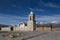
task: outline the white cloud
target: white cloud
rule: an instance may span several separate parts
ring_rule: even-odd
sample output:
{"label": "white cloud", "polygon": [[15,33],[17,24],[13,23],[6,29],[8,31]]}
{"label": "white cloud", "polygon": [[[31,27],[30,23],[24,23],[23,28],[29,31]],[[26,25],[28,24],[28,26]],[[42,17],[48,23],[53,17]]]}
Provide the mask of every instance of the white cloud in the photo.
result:
{"label": "white cloud", "polygon": [[[10,15],[0,14],[0,23],[2,23],[6,22],[7,23],[8,22],[13,24],[14,23],[19,22],[25,20],[26,22],[27,18],[27,17],[16,16]],[[38,20],[41,24],[45,22],[53,23],[57,23],[60,22],[60,15],[56,15],[48,16],[38,16],[40,15],[36,16],[36,22],[38,22]]]}
{"label": "white cloud", "polygon": [[57,23],[57,21],[53,21],[50,23]]}
{"label": "white cloud", "polygon": [[50,22],[56,22],[54,21],[59,22],[60,22],[60,15],[54,15],[50,16],[42,16],[36,17],[37,22],[38,21],[40,21],[44,22],[44,21],[48,22],[52,23]]}
{"label": "white cloud", "polygon": [[0,19],[4,19],[15,20],[26,19],[28,18],[20,16],[16,16],[10,15],[0,14]]}
{"label": "white cloud", "polygon": [[41,0],[40,1],[40,3],[44,5],[45,6],[49,7],[60,8],[60,5],[55,4],[50,2],[47,2],[47,3]]}
{"label": "white cloud", "polygon": [[52,3],[48,3],[44,5],[51,7],[60,8],[60,6]]}
{"label": "white cloud", "polygon": [[44,9],[38,8],[29,8],[30,10],[35,11],[46,11]]}
{"label": "white cloud", "polygon": [[40,22],[40,24],[43,24],[43,22]]}
{"label": "white cloud", "polygon": [[18,16],[8,15],[4,14],[0,14],[0,24],[10,24],[8,25],[13,24],[17,24],[22,21],[25,21],[26,23],[27,17]]}

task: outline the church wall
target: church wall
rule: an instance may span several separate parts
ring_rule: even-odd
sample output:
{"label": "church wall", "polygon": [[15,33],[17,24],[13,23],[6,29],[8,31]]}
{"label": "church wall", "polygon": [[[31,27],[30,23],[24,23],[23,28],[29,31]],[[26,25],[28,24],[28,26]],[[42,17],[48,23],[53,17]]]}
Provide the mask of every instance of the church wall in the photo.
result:
{"label": "church wall", "polygon": [[20,28],[20,31],[30,31],[31,29],[26,26],[24,28]]}
{"label": "church wall", "polygon": [[20,27],[14,27],[14,31],[20,31]]}
{"label": "church wall", "polygon": [[29,29],[26,25],[24,28],[16,27],[14,27],[14,31],[29,31]]}
{"label": "church wall", "polygon": [[53,28],[53,31],[60,31],[60,28]]}
{"label": "church wall", "polygon": [[24,30],[20,30],[23,31],[29,31],[29,28],[27,27],[25,27]]}
{"label": "church wall", "polygon": [[38,27],[37,26],[36,31],[43,31],[43,28],[42,27]]}
{"label": "church wall", "polygon": [[51,27],[36,27],[36,31],[51,31]]}
{"label": "church wall", "polygon": [[23,23],[22,24],[21,23],[19,27],[21,28],[24,28],[25,26],[25,24]]}
{"label": "church wall", "polygon": [[44,31],[51,31],[51,27],[44,27]]}
{"label": "church wall", "polygon": [[1,31],[10,31],[10,27],[3,27],[5,28],[1,28]]}
{"label": "church wall", "polygon": [[[13,27],[13,31],[33,31],[31,29],[26,26],[22,29],[19,27]],[[51,31],[51,27],[36,27],[36,30],[34,30],[39,32],[40,31]],[[1,28],[1,31],[11,31],[11,27],[3,27],[5,28]],[[52,31],[60,31],[60,28],[53,28]]]}

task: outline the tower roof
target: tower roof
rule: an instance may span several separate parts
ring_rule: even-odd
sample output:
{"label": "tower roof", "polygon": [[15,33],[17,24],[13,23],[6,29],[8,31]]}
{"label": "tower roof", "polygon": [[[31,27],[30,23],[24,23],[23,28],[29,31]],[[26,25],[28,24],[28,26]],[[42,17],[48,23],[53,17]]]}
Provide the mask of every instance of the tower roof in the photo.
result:
{"label": "tower roof", "polygon": [[31,10],[30,14],[34,14]]}

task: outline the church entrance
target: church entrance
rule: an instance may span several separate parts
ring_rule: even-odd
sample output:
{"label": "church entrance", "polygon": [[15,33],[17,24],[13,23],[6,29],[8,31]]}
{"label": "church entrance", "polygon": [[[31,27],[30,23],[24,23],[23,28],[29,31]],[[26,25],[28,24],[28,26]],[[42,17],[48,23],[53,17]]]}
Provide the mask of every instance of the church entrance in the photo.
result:
{"label": "church entrance", "polygon": [[13,31],[13,27],[11,27],[11,31]]}

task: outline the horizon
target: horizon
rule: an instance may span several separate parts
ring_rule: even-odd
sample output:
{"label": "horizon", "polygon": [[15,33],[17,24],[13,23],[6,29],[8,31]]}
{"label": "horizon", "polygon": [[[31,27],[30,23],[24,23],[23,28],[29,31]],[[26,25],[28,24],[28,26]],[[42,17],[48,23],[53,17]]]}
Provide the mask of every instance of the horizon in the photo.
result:
{"label": "horizon", "polygon": [[60,23],[60,1],[58,0],[0,0],[0,24],[4,24],[9,25],[15,24],[16,25],[21,22],[27,22],[28,16],[31,11],[33,11],[36,16],[35,15],[36,19],[36,23],[46,23],[44,24],[49,23]]}

